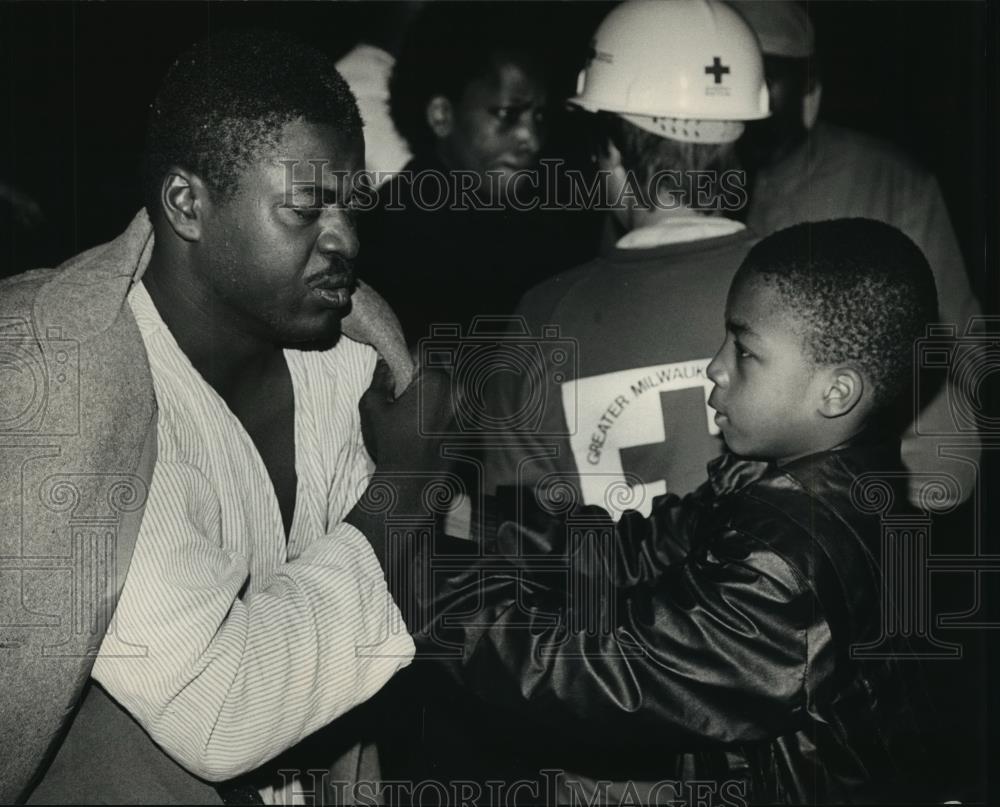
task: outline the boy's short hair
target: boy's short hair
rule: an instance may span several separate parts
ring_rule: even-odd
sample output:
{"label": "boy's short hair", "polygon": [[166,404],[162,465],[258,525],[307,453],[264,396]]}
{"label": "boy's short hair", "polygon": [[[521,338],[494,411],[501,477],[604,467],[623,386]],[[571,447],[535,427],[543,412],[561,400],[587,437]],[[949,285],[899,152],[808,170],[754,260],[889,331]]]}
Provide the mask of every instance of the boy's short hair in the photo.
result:
{"label": "boy's short hair", "polygon": [[193,171],[221,198],[228,198],[236,188],[243,169],[277,141],[283,125],[298,119],[334,126],[348,140],[362,138],[362,121],[353,94],[326,54],[282,32],[242,29],[218,34],[198,43],[176,60],[162,82],[150,113],[143,164],[143,192],[148,212],[158,209],[161,183],[166,172],[174,165]]}
{"label": "boy's short hair", "polygon": [[880,410],[892,407],[911,389],[914,344],[926,331],[927,323],[937,320],[937,295],[933,273],[923,253],[906,235],[888,224],[868,219],[856,218],[802,223],[777,232],[759,242],[749,252],[736,276],[743,280],[751,273],[777,291],[787,306],[786,311],[802,324],[807,352],[818,365],[851,363],[860,368],[872,385],[874,407]]}
{"label": "boy's short hair", "polygon": [[457,104],[469,82],[487,77],[507,59],[544,77],[548,67],[542,56],[540,30],[541,20],[528,3],[516,9],[507,3],[430,3],[421,12],[411,27],[398,54],[389,85],[391,117],[397,129],[407,142],[415,156],[433,152],[437,140],[426,119],[426,108],[432,98],[442,96]]}

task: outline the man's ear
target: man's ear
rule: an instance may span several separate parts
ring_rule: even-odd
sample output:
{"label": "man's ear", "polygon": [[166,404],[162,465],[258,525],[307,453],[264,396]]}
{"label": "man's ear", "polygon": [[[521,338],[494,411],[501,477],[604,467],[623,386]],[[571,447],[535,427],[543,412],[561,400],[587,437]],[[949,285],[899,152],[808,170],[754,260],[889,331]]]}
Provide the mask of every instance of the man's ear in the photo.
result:
{"label": "man's ear", "polygon": [[428,124],[435,136],[442,139],[448,137],[452,132],[454,124],[453,108],[449,99],[439,95],[431,98],[426,107],[426,119]]}
{"label": "man's ear", "polygon": [[819,409],[821,415],[828,418],[834,418],[843,416],[851,412],[863,398],[865,390],[865,381],[862,375],[852,367],[842,366],[829,370],[824,381],[824,387]]}
{"label": "man's ear", "polygon": [[605,143],[603,153],[597,157],[598,166],[603,170],[608,171],[621,171],[624,176],[624,169],[620,152],[612,140],[608,138]]}
{"label": "man's ear", "polygon": [[[630,177],[623,164],[621,153],[609,137],[605,143],[604,153],[598,155],[596,160],[598,169],[611,177],[615,183],[609,189],[620,198],[625,198],[621,195],[628,189],[631,201],[639,200],[640,204],[645,204],[644,188],[636,189],[634,184],[630,185]],[[635,227],[634,215],[635,211],[635,204],[620,205],[616,203],[613,207],[613,219],[628,232]]]}
{"label": "man's ear", "polygon": [[164,177],[161,186],[161,204],[164,217],[178,236],[188,242],[200,241],[205,211],[209,201],[207,188],[197,176],[183,169],[175,167],[170,169]]}
{"label": "man's ear", "polygon": [[822,85],[817,79],[812,85],[803,97],[802,104],[803,125],[808,132],[813,129],[818,118],[822,95]]}

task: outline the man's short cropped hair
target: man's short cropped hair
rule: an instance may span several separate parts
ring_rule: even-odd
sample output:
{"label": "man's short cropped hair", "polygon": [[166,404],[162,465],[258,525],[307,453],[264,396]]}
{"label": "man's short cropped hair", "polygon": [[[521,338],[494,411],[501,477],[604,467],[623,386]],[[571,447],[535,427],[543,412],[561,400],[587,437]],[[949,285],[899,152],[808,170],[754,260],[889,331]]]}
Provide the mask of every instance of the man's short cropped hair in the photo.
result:
{"label": "man's short cropped hair", "polygon": [[827,366],[848,362],[860,368],[873,387],[873,401],[877,409],[890,409],[911,389],[914,343],[926,333],[927,323],[937,320],[937,295],[933,273],[923,253],[906,235],[888,224],[868,219],[856,218],[802,223],[774,233],[751,248],[736,277],[744,280],[751,274],[778,292],[787,313],[801,324],[808,353],[817,364]]}
{"label": "man's short cropped hair", "polygon": [[390,114],[397,129],[406,140],[415,155],[432,154],[437,140],[426,119],[427,106],[433,97],[442,96],[458,104],[466,87],[474,80],[488,77],[503,62],[510,61],[521,66],[540,79],[545,78],[549,66],[542,56],[540,19],[530,4],[490,3],[446,3],[428,3],[414,21],[400,49],[390,81]]}
{"label": "man's short cropped hair", "polygon": [[158,208],[162,179],[172,166],[182,167],[197,174],[211,190],[225,200],[236,188],[243,169],[269,147],[276,144],[283,125],[301,118],[313,123],[333,125],[348,141],[362,138],[362,121],[353,95],[327,55],[285,33],[253,29],[237,29],[200,41],[175,61],[162,82],[150,114],[143,165],[143,198],[151,214]]}
{"label": "man's short cropped hair", "polygon": [[[686,142],[660,136],[637,127],[617,114],[599,111],[594,117],[598,149],[604,149],[609,140],[620,153],[622,166],[636,182],[638,191],[648,193],[651,205],[658,201],[650,196],[657,192],[670,192],[683,204],[696,209],[704,207],[698,200],[702,198],[711,200],[710,209],[717,209],[721,204],[721,178],[725,173],[737,170],[739,165],[733,143],[714,144]],[[664,181],[663,174],[674,172],[680,175],[676,181]]]}

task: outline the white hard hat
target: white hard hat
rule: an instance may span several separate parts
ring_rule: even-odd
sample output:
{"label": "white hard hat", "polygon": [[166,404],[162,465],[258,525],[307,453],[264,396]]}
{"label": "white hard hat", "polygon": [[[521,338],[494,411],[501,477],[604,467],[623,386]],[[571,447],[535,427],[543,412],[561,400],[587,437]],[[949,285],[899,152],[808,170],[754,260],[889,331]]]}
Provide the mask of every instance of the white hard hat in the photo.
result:
{"label": "white hard hat", "polygon": [[809,58],[815,55],[815,31],[809,16],[799,3],[788,0],[730,0],[731,5],[741,14],[757,35],[763,52],[769,55],[798,58]]}
{"label": "white hard hat", "polygon": [[598,28],[593,40],[591,59],[578,78],[577,95],[569,101],[591,112],[602,111],[617,113],[639,127],[665,137],[690,142],[721,143],[737,140],[743,129],[742,121],[766,118],[769,113],[769,102],[760,49],[754,33],[737,13],[717,0],[628,0],[611,11]]}

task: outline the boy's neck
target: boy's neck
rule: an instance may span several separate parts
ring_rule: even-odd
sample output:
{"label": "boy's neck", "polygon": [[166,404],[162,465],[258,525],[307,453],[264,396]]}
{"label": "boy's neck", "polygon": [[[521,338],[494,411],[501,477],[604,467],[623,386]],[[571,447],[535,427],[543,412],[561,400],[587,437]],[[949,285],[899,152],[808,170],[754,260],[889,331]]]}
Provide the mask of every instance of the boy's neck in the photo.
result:
{"label": "boy's neck", "polygon": [[870,424],[866,421],[852,431],[845,430],[836,437],[831,437],[830,440],[823,441],[787,456],[773,460],[778,467],[784,466],[806,457],[840,449],[856,440],[870,428]]}

